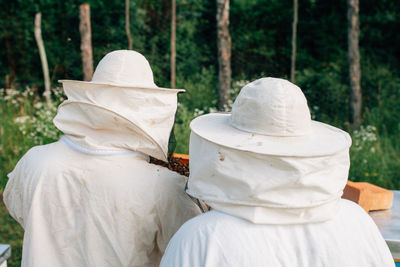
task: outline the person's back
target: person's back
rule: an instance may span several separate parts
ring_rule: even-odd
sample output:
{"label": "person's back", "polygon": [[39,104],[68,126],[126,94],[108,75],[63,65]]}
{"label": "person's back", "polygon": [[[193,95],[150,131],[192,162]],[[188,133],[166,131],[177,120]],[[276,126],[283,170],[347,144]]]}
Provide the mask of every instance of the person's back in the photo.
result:
{"label": "person's back", "polygon": [[187,193],[206,202],[213,210],[186,223],[172,239],[163,258],[161,266],[189,267],[204,266],[212,267],[237,266],[311,267],[318,266],[347,267],[358,266],[393,266],[394,262],[387,246],[374,223],[360,207],[341,198],[347,180],[350,163],[349,151],[351,140],[349,134],[337,128],[311,119],[306,99],[300,88],[285,80],[274,78],[263,78],[248,84],[242,88],[233,105],[231,114],[209,114],[198,117],[191,122],[190,157],[190,177],[188,182]]}
{"label": "person's back", "polygon": [[157,266],[170,238],[185,221],[201,213],[199,208],[184,191],[186,178],[165,168],[149,163],[149,156],[166,161],[169,135],[173,125],[177,104],[177,94],[179,90],[158,88],[154,83],[150,67],[146,59],[136,51],[114,51],[105,56],[99,64],[91,82],[63,81],[64,91],[69,98],[60,105],[53,124],[65,134],[60,141],[47,145],[35,147],[28,151],[10,174],[4,193],[4,201],[10,213],[24,227],[22,266],[37,267],[80,266]]}
{"label": "person's back", "polygon": [[[111,152],[82,149],[64,136],[59,142],[33,148],[20,160],[15,173],[11,173],[6,190],[5,198],[12,216],[18,220],[25,230],[22,266],[157,266],[169,239],[180,226],[178,222],[182,223],[198,213],[197,207],[192,204],[190,198],[184,194],[185,178],[162,167],[148,163],[148,157],[140,153],[125,151],[115,151]],[[15,192],[21,192],[23,199],[13,199],[21,197]],[[179,203],[179,210],[175,203]]]}
{"label": "person's back", "polygon": [[334,219],[324,222],[309,224],[285,225],[269,225],[255,224],[243,219],[213,210],[190,220],[184,224],[171,240],[167,248],[167,254],[162,258],[161,266],[220,267],[239,267],[246,266],[257,267],[272,266],[276,267],[285,266],[295,267],[314,266],[336,266],[345,267],[368,266],[382,267],[394,265],[393,259],[381,235],[373,222],[363,209],[356,204],[346,200],[342,200],[340,210]]}

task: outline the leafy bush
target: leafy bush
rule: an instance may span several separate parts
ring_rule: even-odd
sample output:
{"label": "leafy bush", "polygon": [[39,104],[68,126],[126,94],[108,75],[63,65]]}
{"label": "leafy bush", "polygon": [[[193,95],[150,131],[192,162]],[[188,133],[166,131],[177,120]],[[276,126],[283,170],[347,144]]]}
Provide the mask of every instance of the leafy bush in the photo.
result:
{"label": "leafy bush", "polygon": [[368,126],[361,126],[359,130],[354,131],[352,135],[353,143],[351,150],[351,165],[349,177],[354,181],[366,181],[386,188],[395,189],[400,188],[400,181],[397,177],[400,172],[400,163],[399,165],[400,155],[399,150],[395,144],[397,143],[393,136],[389,136],[384,134],[378,134],[376,127],[370,125]]}
{"label": "leafy bush", "polygon": [[53,90],[53,101],[48,104],[43,104],[39,98],[35,97],[34,93],[30,88],[26,88],[24,92],[12,89],[4,90],[0,93],[5,96],[0,100],[0,115],[2,119],[0,126],[0,157],[2,164],[0,171],[1,175],[0,180],[0,188],[3,188],[7,180],[6,174],[10,172],[18,161],[27,150],[36,145],[40,145],[50,143],[58,140],[62,133],[53,125],[52,120],[56,113],[57,106],[64,98],[61,90],[57,88]]}
{"label": "leafy bush", "polygon": [[210,68],[202,68],[200,72],[196,73],[193,73],[188,77],[180,75],[177,76],[177,88],[181,88],[186,89],[185,93],[179,95],[179,103],[185,105],[188,110],[193,111],[196,109],[205,109],[216,106],[217,92],[217,82],[215,73],[214,69]]}
{"label": "leafy bush", "polygon": [[347,77],[344,69],[346,65],[337,63],[330,63],[314,68],[307,68],[298,72],[296,78],[296,83],[303,91],[307,98],[310,109],[313,115],[314,119],[337,125],[338,126],[343,126],[347,120],[349,109],[349,87],[345,81],[343,81],[343,77]]}

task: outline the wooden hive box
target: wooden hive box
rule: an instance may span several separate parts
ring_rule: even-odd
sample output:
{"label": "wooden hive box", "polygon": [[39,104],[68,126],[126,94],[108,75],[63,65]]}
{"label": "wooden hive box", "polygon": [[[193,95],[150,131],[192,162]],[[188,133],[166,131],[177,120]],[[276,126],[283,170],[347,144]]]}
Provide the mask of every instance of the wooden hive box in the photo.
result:
{"label": "wooden hive box", "polygon": [[367,212],[377,210],[381,210],[390,209],[392,204],[393,198],[393,192],[375,185],[365,182],[354,182],[348,181],[343,193],[342,198],[348,199],[357,203]]}
{"label": "wooden hive box", "polygon": [[171,155],[175,158],[179,158],[180,159],[180,163],[183,164],[188,164],[189,162],[189,155],[185,154],[174,153]]}

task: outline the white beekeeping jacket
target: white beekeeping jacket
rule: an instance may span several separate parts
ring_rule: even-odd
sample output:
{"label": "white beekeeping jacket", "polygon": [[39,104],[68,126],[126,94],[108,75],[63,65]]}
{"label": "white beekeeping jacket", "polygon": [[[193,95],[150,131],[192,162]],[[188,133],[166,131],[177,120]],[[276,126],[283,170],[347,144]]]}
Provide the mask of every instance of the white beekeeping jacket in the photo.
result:
{"label": "white beekeeping jacket", "polygon": [[263,267],[267,266],[280,267],[315,267],[319,266],[340,267],[356,267],[360,266],[377,267],[383,267],[394,266],[394,261],[388,249],[386,244],[373,221],[363,209],[356,204],[346,200],[341,200],[339,212],[334,219],[319,223],[290,225],[271,225],[255,224],[243,219],[214,210],[197,217],[184,224],[171,240],[161,262],[161,267],[241,267],[245,266],[254,267]]}
{"label": "white beekeeping jacket", "polygon": [[[186,178],[165,168],[148,163],[148,154],[162,157],[166,152],[156,145],[158,136],[167,139],[173,123],[173,118],[163,122],[161,117],[176,112],[176,97],[165,97],[159,94],[143,93],[139,99],[148,102],[129,106],[129,99],[134,100],[138,93],[136,89],[126,88],[113,89],[113,95],[107,86],[80,88],[72,83],[70,88],[65,88],[69,100],[60,106],[58,114],[54,121],[57,127],[67,134],[60,141],[47,145],[35,147],[28,151],[9,175],[9,180],[4,192],[4,201],[11,215],[21,224],[25,231],[23,245],[22,266],[37,267],[80,266],[157,266],[169,240],[184,222],[200,213],[200,209],[196,205],[184,191]],[[153,126],[146,132],[131,121],[149,120],[152,114],[155,116]],[[148,106],[157,102],[157,109],[152,112]],[[141,106],[147,109],[143,116]],[[159,111],[166,109],[164,113]]]}
{"label": "white beekeeping jacket", "polygon": [[193,131],[197,119],[191,123],[192,131],[190,143],[190,166],[191,170],[187,192],[191,195],[205,201],[213,210],[195,218],[184,224],[171,240],[161,262],[161,267],[240,267],[244,266],[259,267],[267,266],[280,267],[317,267],[321,266],[338,267],[373,266],[378,267],[394,266],[394,261],[386,244],[377,227],[367,213],[356,204],[340,198],[346,182],[350,163],[348,147],[330,155],[308,157],[271,155],[264,155],[241,151],[216,144],[201,137]]}

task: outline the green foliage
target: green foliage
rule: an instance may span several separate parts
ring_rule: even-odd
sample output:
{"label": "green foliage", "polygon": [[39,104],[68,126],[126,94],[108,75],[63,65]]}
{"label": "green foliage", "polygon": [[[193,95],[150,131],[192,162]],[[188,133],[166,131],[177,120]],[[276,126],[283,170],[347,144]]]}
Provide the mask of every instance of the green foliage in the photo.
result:
{"label": "green foliage", "polygon": [[377,125],[379,132],[384,134],[395,135],[399,133],[400,121],[400,117],[396,114],[400,114],[400,79],[399,74],[390,69],[389,67],[382,65],[377,66],[371,63],[367,63],[363,67],[362,71],[363,75],[362,83],[364,108],[364,120],[366,124]]}
{"label": "green foliage", "polygon": [[366,181],[386,188],[395,189],[400,189],[400,180],[396,178],[400,172],[400,164],[398,163],[400,159],[400,152],[398,142],[399,134],[394,135],[378,134],[375,127],[370,125],[365,127],[361,126],[359,130],[353,132],[352,138],[353,140],[353,144],[351,150],[351,167],[349,176],[352,181]]}
{"label": "green foliage", "polygon": [[290,67],[290,47],[292,11],[292,1],[248,0],[246,1],[232,1],[231,5],[230,16],[232,43],[232,71],[234,76],[244,74],[249,78],[262,72],[266,73],[270,76],[276,76],[280,77],[285,76]]}
{"label": "green foliage", "polygon": [[177,88],[188,88],[185,93],[179,95],[179,102],[175,122],[175,134],[177,142],[175,152],[180,153],[188,153],[190,132],[189,124],[192,119],[201,114],[207,113],[211,110],[215,109],[217,96],[216,87],[215,75],[213,70],[202,68],[199,73],[193,74],[190,78],[186,79],[179,74],[177,78]]}
{"label": "green foliage", "polygon": [[344,68],[346,64],[332,63],[326,64],[321,64],[320,69],[308,68],[302,70],[297,73],[296,83],[303,91],[307,98],[310,109],[314,119],[323,121],[334,124],[338,122],[342,122],[341,126],[343,127],[343,123],[347,121],[349,101],[349,86],[344,78],[346,76]]}
{"label": "green foliage", "polygon": [[205,109],[216,106],[217,92],[217,82],[215,73],[213,69],[201,68],[198,73],[193,73],[190,77],[185,77],[180,74],[177,77],[177,88],[185,88],[187,91],[179,96],[179,102],[185,105],[189,110],[193,111],[196,109]]}
{"label": "green foliage", "polygon": [[175,134],[177,142],[176,144],[175,152],[178,153],[188,154],[189,152],[189,148],[190,130],[189,126],[192,119],[195,117],[193,113],[188,110],[185,105],[180,105],[179,104],[178,109],[176,116],[175,129]]}
{"label": "green foliage", "polygon": [[6,176],[14,167],[19,159],[33,146],[45,144],[53,142],[59,139],[61,132],[53,125],[52,120],[56,113],[56,107],[64,98],[59,89],[53,89],[53,102],[48,105],[42,103],[41,99],[37,98],[31,90],[28,88],[23,92],[12,89],[0,93],[5,95],[0,101],[0,115],[1,119],[0,128],[0,160],[1,164],[0,173],[0,188],[4,188],[7,180]]}

